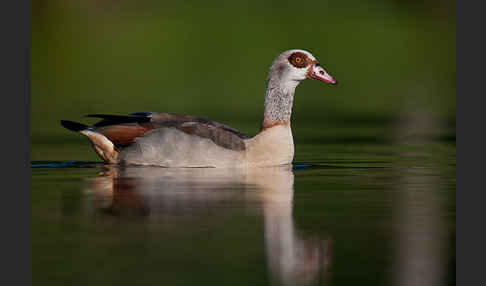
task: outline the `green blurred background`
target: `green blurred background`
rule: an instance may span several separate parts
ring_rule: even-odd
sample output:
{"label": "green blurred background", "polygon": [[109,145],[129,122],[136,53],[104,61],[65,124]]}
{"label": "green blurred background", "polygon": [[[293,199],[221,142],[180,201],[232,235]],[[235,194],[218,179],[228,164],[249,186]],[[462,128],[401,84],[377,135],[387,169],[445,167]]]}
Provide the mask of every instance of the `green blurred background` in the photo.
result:
{"label": "green blurred background", "polygon": [[[410,114],[422,113],[438,119],[449,127],[455,139],[456,32],[455,1],[416,0],[274,1],[109,1],[38,0],[32,2],[31,133],[31,160],[99,160],[84,139],[62,128],[59,123],[60,118],[89,123],[94,121],[81,116],[91,113],[106,113],[123,114],[139,111],[155,111],[198,115],[225,123],[251,135],[257,133],[262,116],[264,89],[268,69],[275,56],[286,49],[299,48],[309,50],[320,60],[325,69],[339,81],[340,86],[332,87],[313,80],[304,82],[297,88],[292,122],[294,133],[298,130],[319,130],[330,136],[346,126],[356,126],[356,132],[367,126],[387,124]],[[312,136],[312,132],[300,131],[302,136],[296,136],[296,143],[303,138]]]}
{"label": "green blurred background", "polygon": [[[413,286],[413,274],[430,285],[455,285],[455,214],[456,28],[455,1],[422,0],[262,1],[220,1],[32,0],[31,111],[31,161],[100,161],[86,139],[63,128],[58,120],[66,119],[88,123],[96,121],[82,116],[91,113],[125,114],[138,111],[155,111],[197,115],[225,123],[251,135],[257,132],[261,123],[266,75],[274,57],[285,50],[296,48],[310,50],[340,83],[335,87],[316,81],[304,81],[296,90],[292,123],[296,151],[294,162],[314,164],[314,168],[295,170],[295,195],[292,207],[296,233],[304,238],[329,238],[332,243],[330,284],[323,283],[328,277],[319,277],[319,285],[390,285],[391,277]],[[221,283],[268,285],[263,226],[264,218],[252,212],[262,206],[248,199],[230,199],[228,204],[212,205],[208,190],[240,196],[244,187],[237,185],[225,189],[193,183],[194,191],[178,188],[178,194],[200,194],[180,205],[185,214],[163,210],[174,198],[157,196],[171,190],[162,179],[149,177],[142,181],[125,180],[143,195],[144,187],[153,182],[159,192],[148,192],[156,220],[108,216],[94,207],[96,195],[89,191],[88,178],[102,179],[103,168],[32,168],[32,222],[33,282],[44,285],[141,284],[151,285],[156,281],[178,281],[188,285]],[[193,205],[209,212],[185,213]],[[437,278],[437,283],[428,283],[426,278]]]}

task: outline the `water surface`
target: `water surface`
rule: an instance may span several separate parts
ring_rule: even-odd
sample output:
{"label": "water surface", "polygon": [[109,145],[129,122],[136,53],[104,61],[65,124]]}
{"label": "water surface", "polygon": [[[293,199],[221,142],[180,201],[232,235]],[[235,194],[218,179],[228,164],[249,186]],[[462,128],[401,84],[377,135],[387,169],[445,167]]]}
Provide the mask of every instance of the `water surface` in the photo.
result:
{"label": "water surface", "polygon": [[[339,136],[328,142],[320,143],[310,140],[296,144],[296,159],[293,166],[244,170],[220,169],[174,169],[151,167],[121,167],[107,166],[97,161],[32,161],[32,264],[33,284],[68,285],[308,285],[455,285],[455,140],[442,136],[423,141],[366,140],[348,140],[348,136]],[[67,145],[68,150],[85,147]]]}
{"label": "water surface", "polygon": [[[218,1],[212,6],[200,1],[49,1],[32,1],[31,96],[31,225],[32,277],[33,285],[373,285],[443,286],[455,284],[455,264],[456,152],[455,147],[456,65],[455,1],[441,1],[440,8],[417,1],[306,1],[305,5],[282,1]],[[266,76],[274,56],[291,47],[312,51],[323,67],[339,81],[339,86],[329,86],[317,81],[305,81],[297,88],[293,108],[292,125],[295,147],[294,167],[243,171],[205,169],[115,168],[102,165],[86,139],[59,126],[60,119],[95,123],[84,114],[126,114],[140,110],[194,115],[221,122],[253,136],[261,124]]]}

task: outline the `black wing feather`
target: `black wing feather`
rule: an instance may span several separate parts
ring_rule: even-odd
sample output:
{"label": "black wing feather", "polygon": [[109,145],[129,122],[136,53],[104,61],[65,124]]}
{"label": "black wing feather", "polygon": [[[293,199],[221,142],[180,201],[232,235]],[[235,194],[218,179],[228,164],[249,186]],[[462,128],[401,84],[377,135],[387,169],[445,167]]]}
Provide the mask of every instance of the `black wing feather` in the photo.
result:
{"label": "black wing feather", "polygon": [[146,115],[149,114],[150,116],[150,113],[143,113],[139,112],[141,113],[136,113],[128,115],[119,115],[97,114],[90,114],[85,116],[87,117],[102,118],[103,120],[92,125],[95,127],[101,127],[105,126],[118,124],[135,123],[145,123],[150,122],[151,118],[151,117]]}

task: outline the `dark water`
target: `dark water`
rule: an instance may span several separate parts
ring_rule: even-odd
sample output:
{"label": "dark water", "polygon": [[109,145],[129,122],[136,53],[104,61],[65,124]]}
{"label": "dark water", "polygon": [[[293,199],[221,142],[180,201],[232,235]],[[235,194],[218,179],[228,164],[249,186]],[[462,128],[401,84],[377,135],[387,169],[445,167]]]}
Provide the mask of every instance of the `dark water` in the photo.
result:
{"label": "dark water", "polygon": [[[217,1],[212,4],[199,1],[32,1],[31,96],[31,216],[32,285],[365,285],[430,286],[455,285],[456,138],[455,134],[456,84],[456,62],[455,1],[440,1],[440,7],[427,1],[376,0],[310,1],[295,6],[295,1]],[[338,79],[340,85],[331,87],[315,81],[305,81],[297,87],[291,123],[296,147],[293,169],[277,168],[240,171],[207,169],[117,168],[102,165],[85,138],[61,128],[60,119],[94,123],[84,114],[126,114],[138,111],[148,111],[190,114],[215,120],[252,135],[261,124],[265,81],[268,69],[277,53],[294,48],[310,50],[329,73]]]}
{"label": "dark water", "polygon": [[[350,136],[354,131],[318,143],[310,138],[296,142],[296,158],[293,167],[264,168],[247,170],[191,169],[173,169],[149,167],[110,167],[97,162],[65,161],[32,161],[32,276],[34,285],[345,285],[455,285],[455,234],[456,152],[454,135],[382,138],[371,136]],[[72,145],[60,149],[86,148]]]}

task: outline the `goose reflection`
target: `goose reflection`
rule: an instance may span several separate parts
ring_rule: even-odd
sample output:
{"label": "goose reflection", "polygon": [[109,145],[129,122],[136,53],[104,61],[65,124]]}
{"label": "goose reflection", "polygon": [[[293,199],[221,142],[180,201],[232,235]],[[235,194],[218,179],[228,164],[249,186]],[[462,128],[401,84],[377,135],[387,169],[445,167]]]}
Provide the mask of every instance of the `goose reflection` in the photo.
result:
{"label": "goose reflection", "polygon": [[91,179],[85,191],[92,196],[95,209],[100,210],[103,214],[119,216],[137,216],[156,223],[168,223],[177,224],[195,217],[211,220],[216,216],[230,215],[233,208],[243,205],[247,209],[263,215],[265,252],[268,270],[273,284],[282,285],[309,285],[326,281],[330,260],[330,246],[327,238],[309,237],[296,230],[292,216],[294,175],[290,166],[248,169],[211,169],[207,168],[175,169],[152,167],[127,167],[105,166],[100,176]]}

